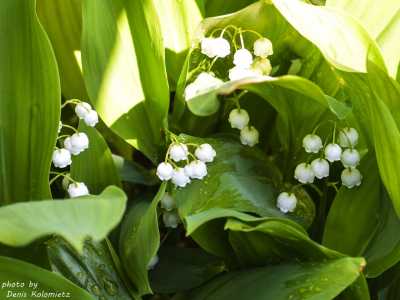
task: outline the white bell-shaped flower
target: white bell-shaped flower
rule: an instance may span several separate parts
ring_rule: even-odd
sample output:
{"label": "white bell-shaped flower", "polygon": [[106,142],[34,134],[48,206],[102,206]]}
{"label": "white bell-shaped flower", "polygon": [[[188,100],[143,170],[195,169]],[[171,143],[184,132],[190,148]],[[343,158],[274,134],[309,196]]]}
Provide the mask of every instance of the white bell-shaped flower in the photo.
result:
{"label": "white bell-shaped flower", "polygon": [[310,164],[305,163],[301,163],[295,168],[294,177],[294,178],[300,182],[301,183],[305,184],[314,182],[315,175]]}
{"label": "white bell-shaped flower", "polygon": [[329,176],[329,169],[330,169],[328,161],[324,159],[320,158],[316,159],[311,162],[311,167],[314,173],[316,178],[321,179]]}
{"label": "white bell-shaped flower", "polygon": [[186,173],[184,169],[185,168],[176,168],[173,173],[172,177],[172,181],[176,186],[181,187],[185,187],[191,181],[189,177]]}
{"label": "white bell-shaped flower", "polygon": [[356,129],[355,128],[351,128],[348,127],[344,128],[339,132],[339,144],[343,147],[353,147],[357,145],[358,141],[359,135]]}
{"label": "white bell-shaped flower", "polygon": [[360,156],[359,152],[355,149],[347,149],[345,150],[344,150],[341,156],[341,161],[344,167],[355,167],[359,164],[360,160]]}
{"label": "white bell-shaped flower", "polygon": [[253,65],[252,63],[251,69],[254,73],[258,74],[258,76],[269,76],[272,70],[272,66],[270,60],[266,58],[259,58],[255,60],[254,59]]}
{"label": "white bell-shaped flower", "polygon": [[318,135],[314,134],[308,134],[303,138],[303,142],[302,143],[304,148],[307,153],[318,153],[322,148],[323,147],[321,138]]}
{"label": "white bell-shaped flower", "polygon": [[201,94],[205,93],[209,91],[217,88],[224,83],[221,79],[214,77],[216,76],[212,73],[206,72],[201,72],[194,81],[186,86],[184,93],[185,100],[187,101]]}
{"label": "white bell-shaped flower", "polygon": [[253,57],[250,51],[245,48],[241,48],[236,51],[234,55],[233,64],[238,67],[243,68],[249,68],[253,62]]}
{"label": "white bell-shaped flower", "polygon": [[75,108],[75,112],[79,119],[84,119],[87,114],[92,110],[92,108],[90,104],[85,102],[81,102],[77,104],[76,104]]}
{"label": "white bell-shaped flower", "polygon": [[64,146],[70,153],[74,155],[78,155],[89,147],[89,140],[86,134],[82,132],[78,132],[80,133],[76,133],[69,137],[64,140]]}
{"label": "white bell-shaped flower", "polygon": [[228,41],[225,38],[221,37],[217,37],[219,38],[215,38],[212,42],[214,48],[214,53],[216,57],[223,58],[229,55],[230,53],[230,45]]}
{"label": "white bell-shaped flower", "polygon": [[259,133],[257,129],[253,126],[245,126],[240,132],[240,140],[243,145],[246,145],[252,147],[257,144],[258,144],[259,140]]}
{"label": "white bell-shaped flower", "polygon": [[95,127],[99,120],[97,112],[95,110],[91,110],[85,115],[84,120],[85,124],[91,127]]}
{"label": "white bell-shaped flower", "polygon": [[283,213],[292,212],[295,210],[297,203],[297,199],[295,195],[296,194],[290,193],[290,194],[286,192],[283,192],[279,194],[277,200],[277,206]]}
{"label": "white bell-shaped flower", "polygon": [[149,262],[147,266],[147,270],[151,270],[155,268],[154,267],[158,264],[159,260],[159,259],[158,255],[156,255],[152,257]]}
{"label": "white bell-shaped flower", "polygon": [[177,162],[187,159],[189,151],[188,152],[188,148],[185,144],[181,143],[175,143],[171,145],[169,153],[171,159]]}
{"label": "white bell-shaped flower", "polygon": [[64,149],[55,149],[52,156],[52,161],[55,167],[60,168],[64,168],[68,166],[72,163],[71,157],[71,153],[68,150]]}
{"label": "white bell-shaped flower", "polygon": [[339,145],[334,143],[331,143],[326,146],[324,151],[325,157],[329,162],[333,162],[338,161],[341,159],[342,150],[340,146]]}
{"label": "white bell-shaped flower", "polygon": [[228,73],[228,76],[231,81],[240,80],[246,78],[257,77],[261,75],[253,70],[254,69],[248,68],[244,68],[236,66],[232,68],[231,68]]}
{"label": "white bell-shaped flower", "polygon": [[347,168],[343,170],[341,174],[341,178],[342,184],[348,188],[352,188],[360,185],[362,181],[362,176],[359,170],[355,168]]}
{"label": "white bell-shaped flower", "polygon": [[162,208],[168,211],[170,211],[176,208],[176,203],[174,199],[169,193],[165,193],[163,197],[162,197],[160,201],[161,205]]}
{"label": "white bell-shaped flower", "polygon": [[213,161],[216,155],[216,152],[213,147],[209,144],[208,143],[204,143],[197,147],[195,151],[195,156],[201,161],[208,163]]}
{"label": "white bell-shaped flower", "polygon": [[197,96],[199,90],[197,84],[194,82],[193,82],[189,84],[185,87],[184,93],[184,97],[186,101],[191,99]]}
{"label": "white bell-shaped flower", "polygon": [[253,45],[254,54],[259,57],[266,58],[271,55],[273,54],[273,47],[272,43],[269,39],[265,38],[260,38],[256,40]]}
{"label": "white bell-shaped flower", "polygon": [[67,191],[71,199],[72,198],[78,197],[82,196],[89,195],[89,191],[85,183],[81,182],[74,182],[69,185]]}
{"label": "white bell-shaped flower", "polygon": [[168,212],[164,212],[163,215],[163,222],[166,228],[177,228],[179,223],[180,223],[180,219],[178,213],[175,211],[170,211]]}
{"label": "white bell-shaped flower", "polygon": [[188,175],[190,178],[197,179],[203,179],[206,175],[207,177],[207,167],[205,163],[200,160],[194,160],[189,164],[190,166],[190,176]]}
{"label": "white bell-shaped flower", "polygon": [[214,38],[212,38],[204,37],[201,41],[201,53],[209,57],[209,58],[213,58],[217,55],[215,47]]}
{"label": "white bell-shaped flower", "polygon": [[235,128],[240,130],[244,128],[244,127],[248,125],[250,119],[249,116],[248,112],[244,109],[234,109],[230,112],[229,117],[229,122],[232,128]]}
{"label": "white bell-shaped flower", "polygon": [[165,181],[171,180],[174,170],[171,164],[166,162],[163,162],[158,165],[156,173],[160,180]]}

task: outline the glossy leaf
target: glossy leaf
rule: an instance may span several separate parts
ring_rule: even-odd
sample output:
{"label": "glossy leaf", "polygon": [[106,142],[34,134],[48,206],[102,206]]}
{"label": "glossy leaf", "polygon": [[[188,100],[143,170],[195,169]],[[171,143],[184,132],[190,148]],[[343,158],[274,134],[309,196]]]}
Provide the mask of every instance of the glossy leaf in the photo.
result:
{"label": "glossy leaf", "polygon": [[139,1],[109,0],[99,2],[95,0],[83,0],[83,25],[82,52],[83,74],[90,99],[96,108],[103,120],[111,129],[133,146],[141,151],[149,158],[156,162],[158,156],[159,146],[161,142],[161,128],[165,127],[169,103],[169,92],[164,60],[164,51],[158,18],[152,0]]}
{"label": "glossy leaf", "polygon": [[391,76],[395,78],[400,58],[400,49],[398,43],[398,37],[400,33],[400,3],[397,1],[386,0],[378,2],[372,0],[362,1],[362,2],[354,0],[328,0],[326,5],[336,9],[340,9],[357,18],[360,23],[364,26],[373,38],[375,38],[381,50]]}
{"label": "glossy leaf", "polygon": [[1,39],[0,54],[0,116],[0,204],[2,205],[14,202],[44,199],[51,197],[48,180],[52,154],[55,143],[60,115],[60,86],[55,58],[48,39],[40,24],[35,11],[35,0],[5,0],[0,3],[0,33]]}
{"label": "glossy leaf", "polygon": [[217,153],[214,162],[208,164],[208,176],[203,180],[195,180],[183,189],[175,189],[174,196],[177,202],[179,213],[183,219],[195,214],[205,212],[210,209],[221,208],[256,214],[262,216],[286,218],[295,220],[306,227],[311,224],[314,214],[314,206],[308,195],[300,189],[299,194],[299,209],[293,214],[287,215],[280,212],[275,203],[277,194],[282,180],[280,172],[262,151],[243,146],[232,140],[221,137],[217,139],[198,139],[187,136],[181,136],[182,142],[199,144],[206,143],[211,144]]}
{"label": "glossy leaf", "polygon": [[51,266],[52,271],[57,273],[67,278],[77,285],[91,293],[93,298],[100,300],[105,297],[111,300],[131,300],[130,292],[118,272],[113,260],[113,257],[106,241],[98,242],[85,241],[82,255],[78,253],[61,239],[55,238],[47,243],[47,252]]}
{"label": "glossy leaf", "polygon": [[164,182],[161,186],[157,194],[151,203],[143,201],[138,203],[131,208],[124,220],[122,225],[120,237],[120,252],[121,260],[129,277],[137,289],[140,295],[152,293],[149,281],[147,267],[150,261],[157,253],[160,242],[160,237],[158,225],[158,219],[157,210],[158,204],[165,192],[166,185]]}
{"label": "glossy leaf", "polygon": [[49,37],[56,56],[60,74],[62,94],[68,99],[77,98],[85,101],[88,98],[82,75],[81,54],[82,13],[82,0],[37,0],[37,12],[41,22]]}
{"label": "glossy leaf", "polygon": [[7,245],[16,247],[20,246],[24,246],[39,238],[51,235],[58,235],[66,239],[78,252],[82,251],[84,239],[91,238],[96,241],[102,240],[120,221],[124,213],[126,201],[126,197],[123,191],[115,187],[109,187],[97,196],[86,196],[79,198],[67,200],[46,200],[38,202],[27,202],[8,205],[0,208],[0,242]]}
{"label": "glossy leaf", "polygon": [[84,122],[80,122],[78,129],[81,132],[86,133],[89,139],[89,148],[77,156],[73,156],[71,168],[71,177],[78,182],[84,182],[88,187],[89,191],[93,194],[98,194],[108,186],[110,185],[121,186],[120,179],[112,157],[112,154],[101,134],[94,128],[87,126]]}
{"label": "glossy leaf", "polygon": [[[0,256],[0,268],[3,272],[0,272],[0,280],[3,286],[0,289],[0,296],[2,299],[11,298],[34,299],[43,299],[47,298],[51,295],[54,295],[59,298],[63,297],[66,298],[86,300],[93,300],[94,298],[88,293],[63,277],[59,275],[31,264],[7,257]],[[25,286],[18,288],[8,288],[4,285],[8,282],[16,284],[17,283],[23,284]],[[36,288],[29,287],[29,282],[38,283]],[[15,293],[21,293],[20,296],[12,296],[13,291]]]}
{"label": "glossy leaf", "polygon": [[[190,299],[199,300],[207,299],[208,300],[233,300],[252,299],[256,300],[267,299],[282,300],[286,299],[323,300],[331,300],[353,282],[359,275],[365,263],[363,259],[359,258],[342,258],[318,263],[288,263],[279,265],[228,273],[214,280],[190,294]],[[337,276],[338,272],[342,276]]]}
{"label": "glossy leaf", "polygon": [[152,289],[157,293],[173,293],[188,290],[199,286],[209,280],[216,275],[224,270],[224,263],[219,259],[207,254],[200,249],[196,248],[167,247],[169,246],[160,248],[159,257],[159,261],[154,270],[150,271],[150,277]]}

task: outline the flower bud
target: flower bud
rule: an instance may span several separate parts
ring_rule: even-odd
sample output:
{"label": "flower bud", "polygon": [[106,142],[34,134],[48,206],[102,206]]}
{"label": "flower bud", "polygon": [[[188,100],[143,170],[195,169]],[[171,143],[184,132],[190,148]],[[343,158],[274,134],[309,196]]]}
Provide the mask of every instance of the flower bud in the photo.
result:
{"label": "flower bud", "polygon": [[95,110],[91,110],[85,115],[84,120],[85,124],[91,127],[95,127],[95,126],[98,122],[99,121],[97,112]]}
{"label": "flower bud", "polygon": [[253,45],[254,53],[255,55],[260,57],[265,58],[273,54],[273,47],[272,43],[269,39],[265,38],[260,38],[256,40]]}
{"label": "flower bud", "polygon": [[169,193],[165,193],[161,200],[160,199],[161,207],[164,209],[168,211],[170,211],[176,208],[176,203],[174,199]]}
{"label": "flower bud", "polygon": [[159,260],[159,259],[158,255],[154,255],[156,256],[152,257],[147,266],[147,270],[151,270],[155,268],[154,267],[158,264]]}
{"label": "flower bud", "polygon": [[341,161],[344,167],[355,167],[359,164],[360,160],[360,156],[359,152],[355,149],[347,149],[345,150],[344,150],[341,156]]}
{"label": "flower bud", "polygon": [[74,182],[69,185],[67,190],[70,197],[71,198],[79,197],[82,196],[89,195],[89,191],[86,185],[82,182]]}
{"label": "flower bud", "polygon": [[323,147],[321,138],[318,135],[314,134],[307,134],[303,139],[303,146],[306,152],[309,153],[318,153],[322,147]]}
{"label": "flower bud", "polygon": [[253,61],[253,57],[251,53],[251,52],[244,48],[241,48],[235,52],[233,62],[235,66],[242,68],[249,68],[251,65]]}
{"label": "flower bud", "polygon": [[354,168],[347,168],[342,171],[341,176],[342,184],[348,188],[352,188],[361,184],[362,180],[362,176],[358,169]]}
{"label": "flower bud", "polygon": [[76,104],[75,108],[75,112],[79,119],[84,119],[87,114],[92,110],[92,108],[90,104],[85,102],[81,102],[77,104]]}
{"label": "flower bud", "polygon": [[277,199],[277,206],[283,213],[292,212],[295,210],[297,204],[297,200],[296,196],[292,193],[283,192],[281,193],[280,193]]}
{"label": "flower bud", "polygon": [[186,145],[182,143],[175,143],[171,145],[169,153],[171,159],[177,162],[184,160],[186,160],[188,155],[188,149]]}
{"label": "flower bud", "polygon": [[171,179],[174,171],[172,165],[168,163],[164,162],[163,162],[159,164],[157,168],[157,172],[156,173],[160,180],[165,181],[167,181]]}
{"label": "flower bud", "polygon": [[245,68],[236,66],[229,70],[228,76],[231,81],[238,80],[251,77],[256,77],[261,75],[249,68]]}
{"label": "flower bud", "polygon": [[68,166],[72,163],[71,156],[70,152],[68,150],[64,149],[56,149],[53,153],[52,157],[52,161],[55,167],[60,168],[64,168]]}
{"label": "flower bud", "polygon": [[229,122],[232,128],[235,128],[240,130],[247,126],[249,122],[249,115],[245,109],[234,109],[230,112],[229,117]]}
{"label": "flower bud", "polygon": [[257,144],[258,144],[259,140],[259,133],[255,127],[251,126],[245,126],[240,132],[240,139],[242,144],[245,145],[252,147]]}
{"label": "flower bud", "polygon": [[324,152],[325,154],[326,159],[330,162],[332,162],[339,161],[341,158],[342,150],[340,146],[337,144],[331,143],[327,145]]}
{"label": "flower bud", "polygon": [[181,187],[185,187],[191,181],[189,177],[186,174],[183,168],[176,168],[173,173],[172,177],[172,181],[176,186]]}
{"label": "flower bud", "polygon": [[204,143],[205,144],[201,144],[195,151],[195,156],[201,161],[206,162],[204,163],[212,162],[214,159],[216,155],[216,151],[214,149],[210,144]]}
{"label": "flower bud", "polygon": [[327,160],[319,158],[320,159],[316,159],[311,162],[311,167],[314,173],[316,178],[321,179],[329,176],[329,164]]}
{"label": "flower bud", "polygon": [[343,147],[353,147],[357,145],[359,136],[357,130],[353,128],[346,127],[339,132],[339,144]]}
{"label": "flower bud", "polygon": [[164,212],[163,215],[163,222],[165,226],[166,227],[173,228],[177,228],[179,223],[180,223],[180,219],[179,216],[176,211],[172,211],[170,212]]}
{"label": "flower bud", "polygon": [[70,153],[74,155],[78,155],[89,147],[89,140],[86,134],[82,132],[78,132],[80,133],[76,133],[69,137],[64,140],[64,146]]}
{"label": "flower bud", "polygon": [[305,184],[314,182],[315,175],[310,164],[304,163],[300,163],[295,169],[294,178],[298,180],[301,183]]}
{"label": "flower bud", "polygon": [[272,66],[268,58],[257,58],[253,63],[251,69],[254,73],[256,73],[260,76],[269,76],[272,70]]}

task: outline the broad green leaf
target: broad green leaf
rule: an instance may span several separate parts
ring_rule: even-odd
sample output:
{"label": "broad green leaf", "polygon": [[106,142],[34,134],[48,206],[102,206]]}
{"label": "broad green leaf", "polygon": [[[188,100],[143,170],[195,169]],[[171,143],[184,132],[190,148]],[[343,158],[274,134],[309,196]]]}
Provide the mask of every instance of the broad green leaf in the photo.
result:
{"label": "broad green leaf", "polygon": [[106,241],[98,242],[85,241],[82,255],[78,253],[60,238],[55,238],[47,242],[47,252],[51,266],[52,271],[57,273],[72,281],[75,284],[88,291],[95,299],[126,300],[131,300],[129,291],[117,270],[113,260],[113,257]]}
{"label": "broad green leaf", "polygon": [[152,0],[137,1],[109,0],[99,2],[95,0],[83,0],[83,22],[82,53],[83,73],[90,100],[94,105],[105,123],[116,133],[152,160],[157,161],[161,138],[161,128],[165,128],[169,102],[169,92],[164,60],[164,51],[158,18]]}
{"label": "broad green leaf", "polygon": [[378,1],[368,0],[364,1],[350,0],[328,0],[326,5],[337,9],[340,9],[353,16],[363,25],[373,38],[375,38],[381,50],[391,76],[395,78],[397,71],[397,67],[400,60],[400,49],[398,43],[398,37],[400,33],[400,2],[389,0]]}
{"label": "broad green leaf", "polygon": [[38,202],[27,202],[8,205],[0,208],[0,242],[7,245],[16,247],[27,245],[37,239],[51,235],[58,235],[66,239],[78,252],[82,251],[84,239],[91,238],[96,241],[104,239],[109,232],[119,223],[124,213],[126,202],[126,197],[123,191],[115,187],[109,187],[97,196],[85,196],[80,198],[65,200],[45,200]]}
{"label": "broad green leaf", "polygon": [[272,0],[273,4],[291,25],[303,36],[317,46],[328,62],[339,70],[351,72],[353,71],[362,72],[366,72],[366,66],[367,56],[372,54],[375,63],[384,68],[384,63],[376,44],[363,27],[353,18],[334,9],[324,6],[316,6],[302,2],[298,0]]}
{"label": "broad green leaf", "polygon": [[[28,300],[53,298],[58,297],[85,300],[93,300],[94,298],[88,293],[63,277],[59,275],[31,264],[7,257],[0,256],[0,281],[2,285],[0,288],[0,296],[2,299],[13,298],[27,299]],[[17,288],[7,287],[7,283],[12,284],[20,283],[21,287]],[[36,288],[29,287],[30,282],[31,283],[37,284]],[[13,297],[12,293],[21,293],[17,294]]]}
{"label": "broad green leaf", "polygon": [[78,130],[87,134],[89,141],[89,148],[77,156],[73,156],[71,170],[71,176],[74,180],[85,183],[92,194],[98,194],[108,186],[110,185],[121,186],[120,179],[112,157],[112,154],[101,134],[94,128],[87,126],[84,122],[80,122]]}
{"label": "broad green leaf", "polygon": [[140,295],[152,293],[149,281],[147,267],[150,261],[157,253],[160,243],[160,237],[158,225],[158,219],[157,210],[158,204],[165,192],[166,185],[164,182],[151,203],[143,201],[138,203],[130,209],[123,222],[120,237],[120,245],[119,249],[122,262],[129,277],[137,289]]}
{"label": "broad green leaf", "polygon": [[336,250],[351,256],[362,256],[367,247],[376,233],[377,226],[381,217],[377,218],[377,212],[380,212],[381,204],[381,185],[377,165],[373,154],[369,154],[362,159],[359,169],[363,177],[363,181],[360,187],[353,189],[349,189],[345,187],[341,187],[335,198],[328,215],[324,230],[323,244],[328,247]]}
{"label": "broad green leaf", "polygon": [[196,248],[171,247],[167,246],[161,248],[159,252],[159,261],[154,270],[150,271],[150,277],[152,289],[157,293],[161,293],[165,294],[188,290],[199,286],[207,281],[225,269],[223,262],[219,259],[204,252],[200,249]]}
{"label": "broad green leaf", "polygon": [[254,2],[256,2],[256,0],[245,0],[225,1],[205,0],[206,5],[205,3],[206,13],[207,17],[218,16],[235,12],[236,11],[245,7],[250,4]]}
{"label": "broad green leaf", "polygon": [[216,159],[208,165],[208,174],[205,180],[195,180],[183,189],[176,189],[173,194],[177,202],[179,213],[183,220],[192,215],[215,208],[222,208],[257,214],[261,216],[285,218],[295,220],[307,228],[311,223],[314,216],[314,206],[310,198],[302,189],[296,190],[299,201],[298,210],[293,214],[283,214],[276,206],[276,199],[279,189],[283,188],[282,178],[280,172],[263,152],[254,148],[246,147],[230,139],[223,138],[213,139],[200,139],[187,136],[181,136],[181,142],[198,144],[207,143],[212,145],[216,152]]}
{"label": "broad green leaf", "polygon": [[1,38],[0,51],[0,120],[0,205],[8,204],[13,202],[45,199],[51,197],[50,189],[48,180],[52,154],[55,143],[60,115],[60,86],[55,58],[48,39],[39,22],[35,10],[35,0],[5,0],[0,2],[0,34]]}
{"label": "broad green leaf", "polygon": [[244,271],[231,272],[212,281],[200,288],[193,291],[188,299],[199,300],[237,300],[248,299],[259,300],[266,299],[283,300],[292,299],[315,300],[331,300],[353,282],[355,281],[360,274],[365,264],[363,258],[342,258],[318,263],[313,262],[305,263],[288,263],[261,268],[244,270]]}
{"label": "broad green leaf", "polygon": [[166,62],[167,71],[171,86],[171,89],[175,89],[187,53],[191,45],[191,41],[194,36],[194,32],[203,18],[204,12],[204,7],[203,0],[154,0],[155,5],[160,21],[164,42]]}
{"label": "broad green leaf", "polygon": [[307,233],[293,226],[288,222],[284,222],[278,219],[271,218],[263,221],[251,222],[244,222],[237,219],[230,219],[226,222],[225,229],[229,231],[229,239],[231,244],[240,263],[244,266],[262,266],[268,263],[274,263],[296,259],[303,261],[321,261],[327,259],[337,258],[343,256],[337,252],[318,244],[308,237]]}
{"label": "broad green leaf", "polygon": [[37,12],[41,22],[49,37],[56,56],[60,74],[62,94],[68,99],[76,98],[84,100],[88,98],[82,75],[81,54],[82,11],[82,0],[37,0]]}

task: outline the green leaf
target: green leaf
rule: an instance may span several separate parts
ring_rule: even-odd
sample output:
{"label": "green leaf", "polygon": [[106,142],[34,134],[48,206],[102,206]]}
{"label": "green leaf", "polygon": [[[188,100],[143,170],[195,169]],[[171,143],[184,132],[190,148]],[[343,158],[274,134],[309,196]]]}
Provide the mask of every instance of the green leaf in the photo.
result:
{"label": "green leaf", "polygon": [[331,300],[353,282],[359,275],[365,263],[362,258],[341,258],[333,260],[317,263],[313,262],[307,263],[289,263],[266,267],[235,272],[231,272],[214,280],[202,287],[193,291],[188,298],[195,300],[234,300],[251,299],[255,300],[268,299],[280,300],[293,299],[316,300]]}
{"label": "green leaf", "polygon": [[235,12],[240,9],[241,9],[254,2],[256,2],[256,0],[242,0],[228,1],[230,2],[225,1],[205,0],[206,4],[205,6],[206,8],[206,13],[207,17],[218,16],[227,14]]}
{"label": "green leaf", "polygon": [[203,18],[204,12],[204,7],[203,0],[154,0],[155,5],[160,21],[164,41],[166,60],[166,64],[168,76],[171,85],[171,89],[175,89],[187,53],[191,45],[192,38],[194,37],[194,33]]}
{"label": "green leaf", "polygon": [[169,246],[160,248],[159,257],[159,262],[156,266],[155,269],[150,271],[150,277],[152,289],[157,293],[168,294],[191,289],[199,286],[209,280],[217,274],[222,272],[225,268],[223,262],[219,259],[213,256],[207,254],[200,249],[196,248],[168,247]]}
{"label": "green leaf", "polygon": [[384,0],[379,2],[372,0],[363,1],[351,0],[328,0],[326,5],[337,9],[340,9],[353,16],[363,25],[373,38],[375,38],[381,50],[391,76],[395,78],[400,58],[400,53],[398,45],[398,37],[400,33],[400,4],[398,1]]}
{"label": "green leaf", "polygon": [[[86,300],[93,300],[94,298],[84,290],[75,285],[63,277],[56,274],[40,268],[34,265],[6,257],[0,256],[0,268],[3,272],[0,272],[0,281],[2,285],[0,289],[0,296],[2,299],[11,298],[18,298],[30,300],[37,299],[44,299],[56,296],[59,298],[63,297],[66,298]],[[7,287],[7,283],[13,284],[20,283],[24,287],[17,288]],[[29,283],[37,284],[37,288],[29,287]],[[10,293],[21,293],[14,296]]]}
{"label": "green leaf", "polygon": [[97,196],[85,196],[80,198],[65,200],[45,200],[38,202],[33,202],[19,203],[5,206],[0,208],[0,242],[7,245],[16,247],[27,245],[37,239],[43,237],[50,235],[58,235],[66,239],[78,252],[82,251],[84,239],[91,238],[96,241],[104,239],[109,232],[118,224],[122,217],[125,209],[126,201],[126,197],[123,191],[115,187],[109,187]]}
{"label": "green leaf", "polygon": [[68,99],[76,98],[84,100],[88,98],[82,75],[81,56],[81,43],[82,21],[82,9],[81,0],[71,0],[67,1],[61,0],[37,0],[37,12],[41,22],[49,37],[56,56],[60,74],[62,94]]}
{"label": "green leaf", "polygon": [[82,57],[84,78],[90,99],[96,108],[103,120],[110,128],[153,161],[157,161],[161,136],[160,128],[165,128],[169,102],[169,91],[164,60],[164,51],[158,18],[152,0],[137,1],[109,0],[99,2],[95,0],[83,0],[83,22]]}
{"label": "green leaf", "polygon": [[381,187],[378,169],[375,161],[374,154],[369,154],[363,158],[359,169],[363,177],[363,181],[360,187],[353,189],[349,189],[345,187],[341,187],[335,198],[328,215],[324,230],[323,243],[326,246],[351,256],[362,256],[367,247],[376,233],[377,226],[381,217],[377,219],[377,211],[380,215],[381,201]]}
{"label": "green leaf", "polygon": [[159,184],[159,179],[156,175],[155,169],[149,170],[144,167],[135,161],[131,161],[127,160],[120,156],[116,155],[112,155],[113,160],[116,168],[122,181],[138,184],[148,185],[149,186],[153,186]]}
{"label": "green leaf", "polygon": [[75,284],[85,289],[93,295],[93,297],[100,300],[106,298],[112,300],[128,300],[132,299],[129,291],[117,270],[113,260],[113,256],[109,247],[106,241],[98,242],[85,241],[82,255],[78,253],[61,239],[55,238],[47,243],[47,252],[51,266],[52,271],[57,273],[72,281]]}
{"label": "green leaf", "polygon": [[0,205],[21,201],[26,201],[50,198],[51,194],[48,180],[52,154],[55,143],[60,115],[60,86],[55,58],[48,39],[40,24],[36,15],[34,0],[5,0],[0,2],[0,35],[2,40],[0,48],[0,80]]}
{"label": "green leaf", "polygon": [[165,192],[166,186],[164,182],[161,186],[157,194],[151,203],[145,202],[140,202],[131,208],[124,220],[122,225],[120,237],[120,252],[121,260],[129,277],[134,284],[141,295],[152,293],[149,281],[147,267],[150,261],[157,253],[160,243],[160,237],[158,225],[158,219],[157,210],[158,204]]}
{"label": "green leaf", "polygon": [[256,214],[260,216],[276,217],[294,220],[306,227],[310,225],[314,216],[314,205],[308,195],[301,189],[296,190],[299,200],[299,209],[293,214],[283,214],[276,206],[276,197],[282,184],[282,178],[280,172],[263,152],[255,148],[246,147],[230,139],[221,137],[217,139],[202,139],[185,136],[181,136],[181,142],[198,144],[207,143],[211,144],[217,153],[214,161],[208,165],[208,177],[204,180],[196,180],[183,189],[176,189],[173,194],[176,200],[180,216],[185,219],[192,215],[207,211],[211,209],[221,208]]}
{"label": "green leaf", "polygon": [[78,130],[87,134],[89,141],[89,148],[77,156],[73,156],[71,168],[71,176],[74,180],[85,183],[92,194],[98,194],[108,186],[110,185],[121,186],[120,179],[112,157],[112,154],[101,134],[94,128],[87,126],[84,122],[80,122]]}

